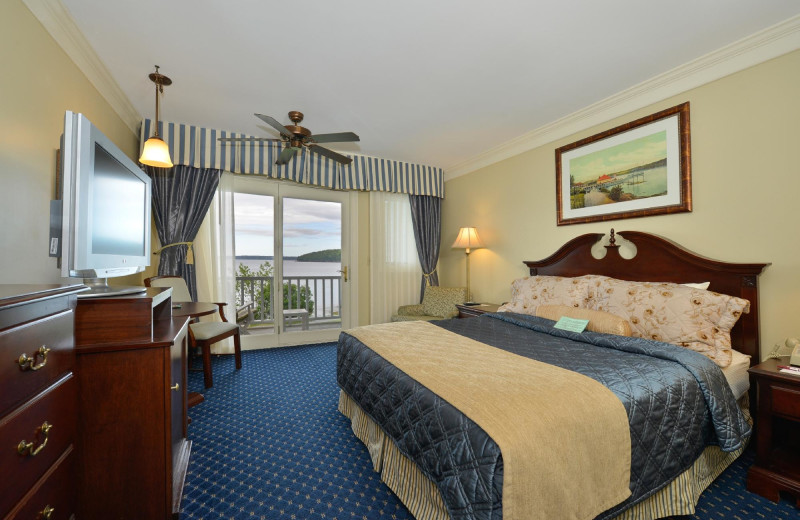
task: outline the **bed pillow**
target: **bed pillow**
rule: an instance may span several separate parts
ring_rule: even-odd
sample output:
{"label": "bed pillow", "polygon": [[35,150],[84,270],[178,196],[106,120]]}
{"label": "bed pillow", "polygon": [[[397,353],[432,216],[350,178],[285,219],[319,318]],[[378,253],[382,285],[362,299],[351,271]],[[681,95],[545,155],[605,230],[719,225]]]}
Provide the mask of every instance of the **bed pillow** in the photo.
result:
{"label": "bed pillow", "polygon": [[625,318],[606,312],[583,308],[578,308],[562,305],[539,305],[536,311],[536,316],[556,321],[563,316],[576,319],[582,319],[589,320],[587,327],[588,331],[627,336],[631,336],[632,331],[629,323]]}
{"label": "bed pillow", "polygon": [[708,289],[710,282],[703,282],[699,283],[685,283],[681,285],[683,285],[687,287],[704,290]]}
{"label": "bed pillow", "polygon": [[533,276],[518,279],[512,282],[511,293],[511,301],[499,307],[498,312],[508,311],[522,314],[535,315],[537,308],[541,305],[565,305],[571,307],[593,308],[593,304],[591,300],[589,286],[593,280],[600,277],[592,275],[588,275],[574,278],[554,276]]}
{"label": "bed pillow", "polygon": [[731,346],[730,331],[742,313],[749,313],[749,302],[743,299],[706,290],[696,289],[672,283],[631,282],[609,278],[599,282],[595,309],[625,317],[629,320],[633,336],[647,338],[683,346],[704,354],[721,367],[727,367],[731,361]]}

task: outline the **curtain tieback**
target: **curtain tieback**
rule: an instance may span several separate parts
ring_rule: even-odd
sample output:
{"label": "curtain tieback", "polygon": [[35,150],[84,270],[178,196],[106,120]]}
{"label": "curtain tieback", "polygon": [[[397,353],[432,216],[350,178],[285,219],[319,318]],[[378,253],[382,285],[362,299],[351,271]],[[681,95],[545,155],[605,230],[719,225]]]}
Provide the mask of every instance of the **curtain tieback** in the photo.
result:
{"label": "curtain tieback", "polygon": [[187,254],[185,262],[187,264],[193,264],[193,242],[189,241],[187,242],[177,242],[165,245],[152,253],[155,255],[160,254],[163,250],[173,246],[186,245],[187,247]]}
{"label": "curtain tieback", "polygon": [[431,272],[427,273],[426,273],[423,272],[424,279],[425,277],[426,286],[430,286],[430,277],[437,271],[438,267],[436,268],[434,268]]}

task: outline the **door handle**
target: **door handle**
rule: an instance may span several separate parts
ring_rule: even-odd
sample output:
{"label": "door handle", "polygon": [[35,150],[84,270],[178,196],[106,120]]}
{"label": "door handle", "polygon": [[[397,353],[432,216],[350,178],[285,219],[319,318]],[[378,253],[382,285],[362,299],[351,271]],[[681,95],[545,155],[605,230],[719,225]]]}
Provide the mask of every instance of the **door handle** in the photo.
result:
{"label": "door handle", "polygon": [[348,280],[348,267],[344,265],[342,270],[338,270],[338,272],[342,273],[342,277],[344,282],[347,282]]}

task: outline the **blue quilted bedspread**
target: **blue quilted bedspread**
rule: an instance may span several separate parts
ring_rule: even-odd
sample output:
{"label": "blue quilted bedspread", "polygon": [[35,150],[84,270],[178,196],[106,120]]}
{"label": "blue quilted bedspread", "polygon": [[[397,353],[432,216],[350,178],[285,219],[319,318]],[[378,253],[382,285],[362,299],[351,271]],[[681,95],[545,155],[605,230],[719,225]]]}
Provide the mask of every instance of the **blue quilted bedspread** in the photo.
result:
{"label": "blue quilted bedspread", "polygon": [[[511,313],[496,313],[474,318],[433,322],[448,330],[513,353],[581,373],[606,385],[624,404],[629,419],[632,450],[631,498],[597,517],[608,518],[651,495],[689,467],[707,445],[719,445],[723,451],[733,451],[744,445],[751,430],[719,368],[705,356],[681,347],[648,340],[587,332],[575,333],[554,329],[550,320]],[[342,333],[339,340],[337,364],[337,383],[384,431],[395,443],[439,488],[451,517],[455,519],[502,519],[502,455],[498,446],[480,427],[448,403],[392,365],[347,333]]]}

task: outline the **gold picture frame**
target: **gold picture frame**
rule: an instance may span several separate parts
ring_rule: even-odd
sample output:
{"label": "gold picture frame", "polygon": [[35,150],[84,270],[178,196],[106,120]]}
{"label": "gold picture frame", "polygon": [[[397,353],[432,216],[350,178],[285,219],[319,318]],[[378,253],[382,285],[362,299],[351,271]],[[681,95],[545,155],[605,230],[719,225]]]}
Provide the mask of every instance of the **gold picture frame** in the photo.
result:
{"label": "gold picture frame", "polygon": [[565,225],[684,212],[692,210],[689,111],[689,102],[659,112],[594,135],[556,149],[556,175],[557,225]]}

